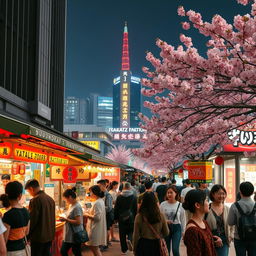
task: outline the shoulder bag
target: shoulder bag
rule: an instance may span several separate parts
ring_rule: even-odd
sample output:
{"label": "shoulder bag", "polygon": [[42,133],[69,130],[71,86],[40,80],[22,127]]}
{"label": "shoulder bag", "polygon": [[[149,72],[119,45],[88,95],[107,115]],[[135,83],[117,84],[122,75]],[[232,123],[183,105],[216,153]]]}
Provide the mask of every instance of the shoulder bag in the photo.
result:
{"label": "shoulder bag", "polygon": [[165,240],[161,236],[148,221],[143,215],[143,218],[145,222],[146,222],[148,226],[154,234],[155,235],[158,240],[159,238],[160,251],[160,255],[163,256],[169,256],[169,254]]}

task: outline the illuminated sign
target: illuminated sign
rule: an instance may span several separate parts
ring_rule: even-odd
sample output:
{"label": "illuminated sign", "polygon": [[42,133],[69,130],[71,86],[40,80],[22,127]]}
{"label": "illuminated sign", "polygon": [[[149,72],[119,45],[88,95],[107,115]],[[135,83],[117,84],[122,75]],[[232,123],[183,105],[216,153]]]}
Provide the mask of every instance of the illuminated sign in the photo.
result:
{"label": "illuminated sign", "polygon": [[208,183],[212,182],[213,175],[212,166],[212,161],[188,161],[187,163],[188,175],[188,179],[195,183]]}
{"label": "illuminated sign", "polygon": [[98,141],[79,141],[82,142],[84,144],[89,146],[97,150],[100,150],[100,142]]}
{"label": "illuminated sign", "polygon": [[11,143],[0,143],[0,158],[10,158],[11,154],[11,151],[12,147]]}
{"label": "illuminated sign", "polygon": [[128,133],[112,133],[113,139],[114,140],[131,140],[138,141],[142,139],[146,139],[147,137],[145,133],[132,133],[126,132]]}
{"label": "illuminated sign", "polygon": [[26,146],[19,144],[14,144],[14,151],[13,153],[14,159],[22,161],[34,162],[39,163],[46,163],[47,161],[47,153],[44,152],[44,151],[34,148]]}
{"label": "illuminated sign", "polygon": [[121,81],[120,90],[120,127],[127,128],[130,126],[130,83],[128,75],[128,71],[122,71]]}
{"label": "illuminated sign", "polygon": [[[67,173],[66,173],[67,171],[66,167],[58,166],[52,166],[51,169],[50,174],[51,180],[64,180],[64,176],[63,178],[64,175],[66,179],[67,177]],[[90,178],[90,172],[86,171],[86,170],[85,166],[76,166],[71,168],[74,168],[72,169],[74,174],[77,173],[76,180],[89,180]],[[64,173],[65,168],[66,170]]]}
{"label": "illuminated sign", "polygon": [[140,84],[141,79],[137,77],[133,76],[131,76],[131,82],[133,83]]}
{"label": "illuminated sign", "polygon": [[68,165],[69,163],[69,162],[68,158],[63,157],[63,156],[58,155],[51,153],[53,154],[49,154],[49,159],[48,163],[51,165]]}
{"label": "illuminated sign", "polygon": [[114,86],[115,85],[117,84],[120,83],[120,76],[118,77],[113,79]]}

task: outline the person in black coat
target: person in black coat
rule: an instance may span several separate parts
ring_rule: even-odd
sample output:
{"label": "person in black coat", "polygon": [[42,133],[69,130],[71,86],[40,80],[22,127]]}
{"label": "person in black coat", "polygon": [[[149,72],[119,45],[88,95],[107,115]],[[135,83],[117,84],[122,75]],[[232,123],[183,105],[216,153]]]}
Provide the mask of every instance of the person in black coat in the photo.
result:
{"label": "person in black coat", "polygon": [[[133,229],[135,217],[137,213],[137,199],[132,189],[131,190],[131,185],[129,182],[125,182],[127,183],[124,183],[122,193],[117,197],[115,205],[114,212],[115,221],[117,221],[119,225],[119,235],[120,239],[121,249],[123,253],[126,253],[128,249],[132,251],[131,244],[133,232]],[[127,240],[128,238],[128,242],[127,244]]]}

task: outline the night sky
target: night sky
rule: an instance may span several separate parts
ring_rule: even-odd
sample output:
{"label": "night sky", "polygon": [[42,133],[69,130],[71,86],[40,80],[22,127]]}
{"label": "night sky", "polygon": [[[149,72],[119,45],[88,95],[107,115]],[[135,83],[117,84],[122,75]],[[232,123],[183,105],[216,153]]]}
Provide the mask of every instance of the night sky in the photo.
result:
{"label": "night sky", "polygon": [[131,0],[68,0],[67,19],[66,80],[66,96],[74,96],[82,98],[86,97],[91,93],[97,93],[103,96],[112,96],[112,84],[113,78],[119,76],[121,65],[121,58],[122,38],[124,22],[128,22],[131,69],[133,74],[142,77],[143,73],[141,70],[142,66],[149,66],[149,64],[145,59],[146,51],[150,51],[158,56],[159,51],[155,44],[155,39],[159,38],[175,46],[179,44],[179,34],[182,33],[193,37],[194,46],[196,46],[201,54],[205,53],[205,40],[204,36],[200,35],[193,30],[185,31],[181,28],[181,22],[188,19],[177,15],[177,7],[183,5],[186,10],[192,9],[200,12],[203,16],[204,20],[210,21],[212,16],[216,14],[220,14],[232,23],[234,14],[246,14],[250,8],[237,4],[235,0],[187,0]]}

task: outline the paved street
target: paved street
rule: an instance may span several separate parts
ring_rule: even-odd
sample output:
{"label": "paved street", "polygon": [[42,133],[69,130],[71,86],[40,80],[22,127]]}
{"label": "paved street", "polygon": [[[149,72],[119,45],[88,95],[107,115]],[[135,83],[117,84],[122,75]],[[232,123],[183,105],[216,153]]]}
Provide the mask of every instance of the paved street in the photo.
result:
{"label": "paved street", "polygon": [[[108,251],[104,252],[103,253],[104,256],[117,256],[121,255],[120,245],[119,242],[113,242]],[[181,242],[180,255],[181,256],[186,256],[186,249],[184,244],[182,243]],[[233,242],[232,245],[229,255],[230,256],[235,256],[235,250],[234,252]],[[93,254],[91,252],[87,251],[83,253],[83,256],[93,256]],[[127,255],[128,256],[132,256],[133,254],[132,252],[128,252]]]}

